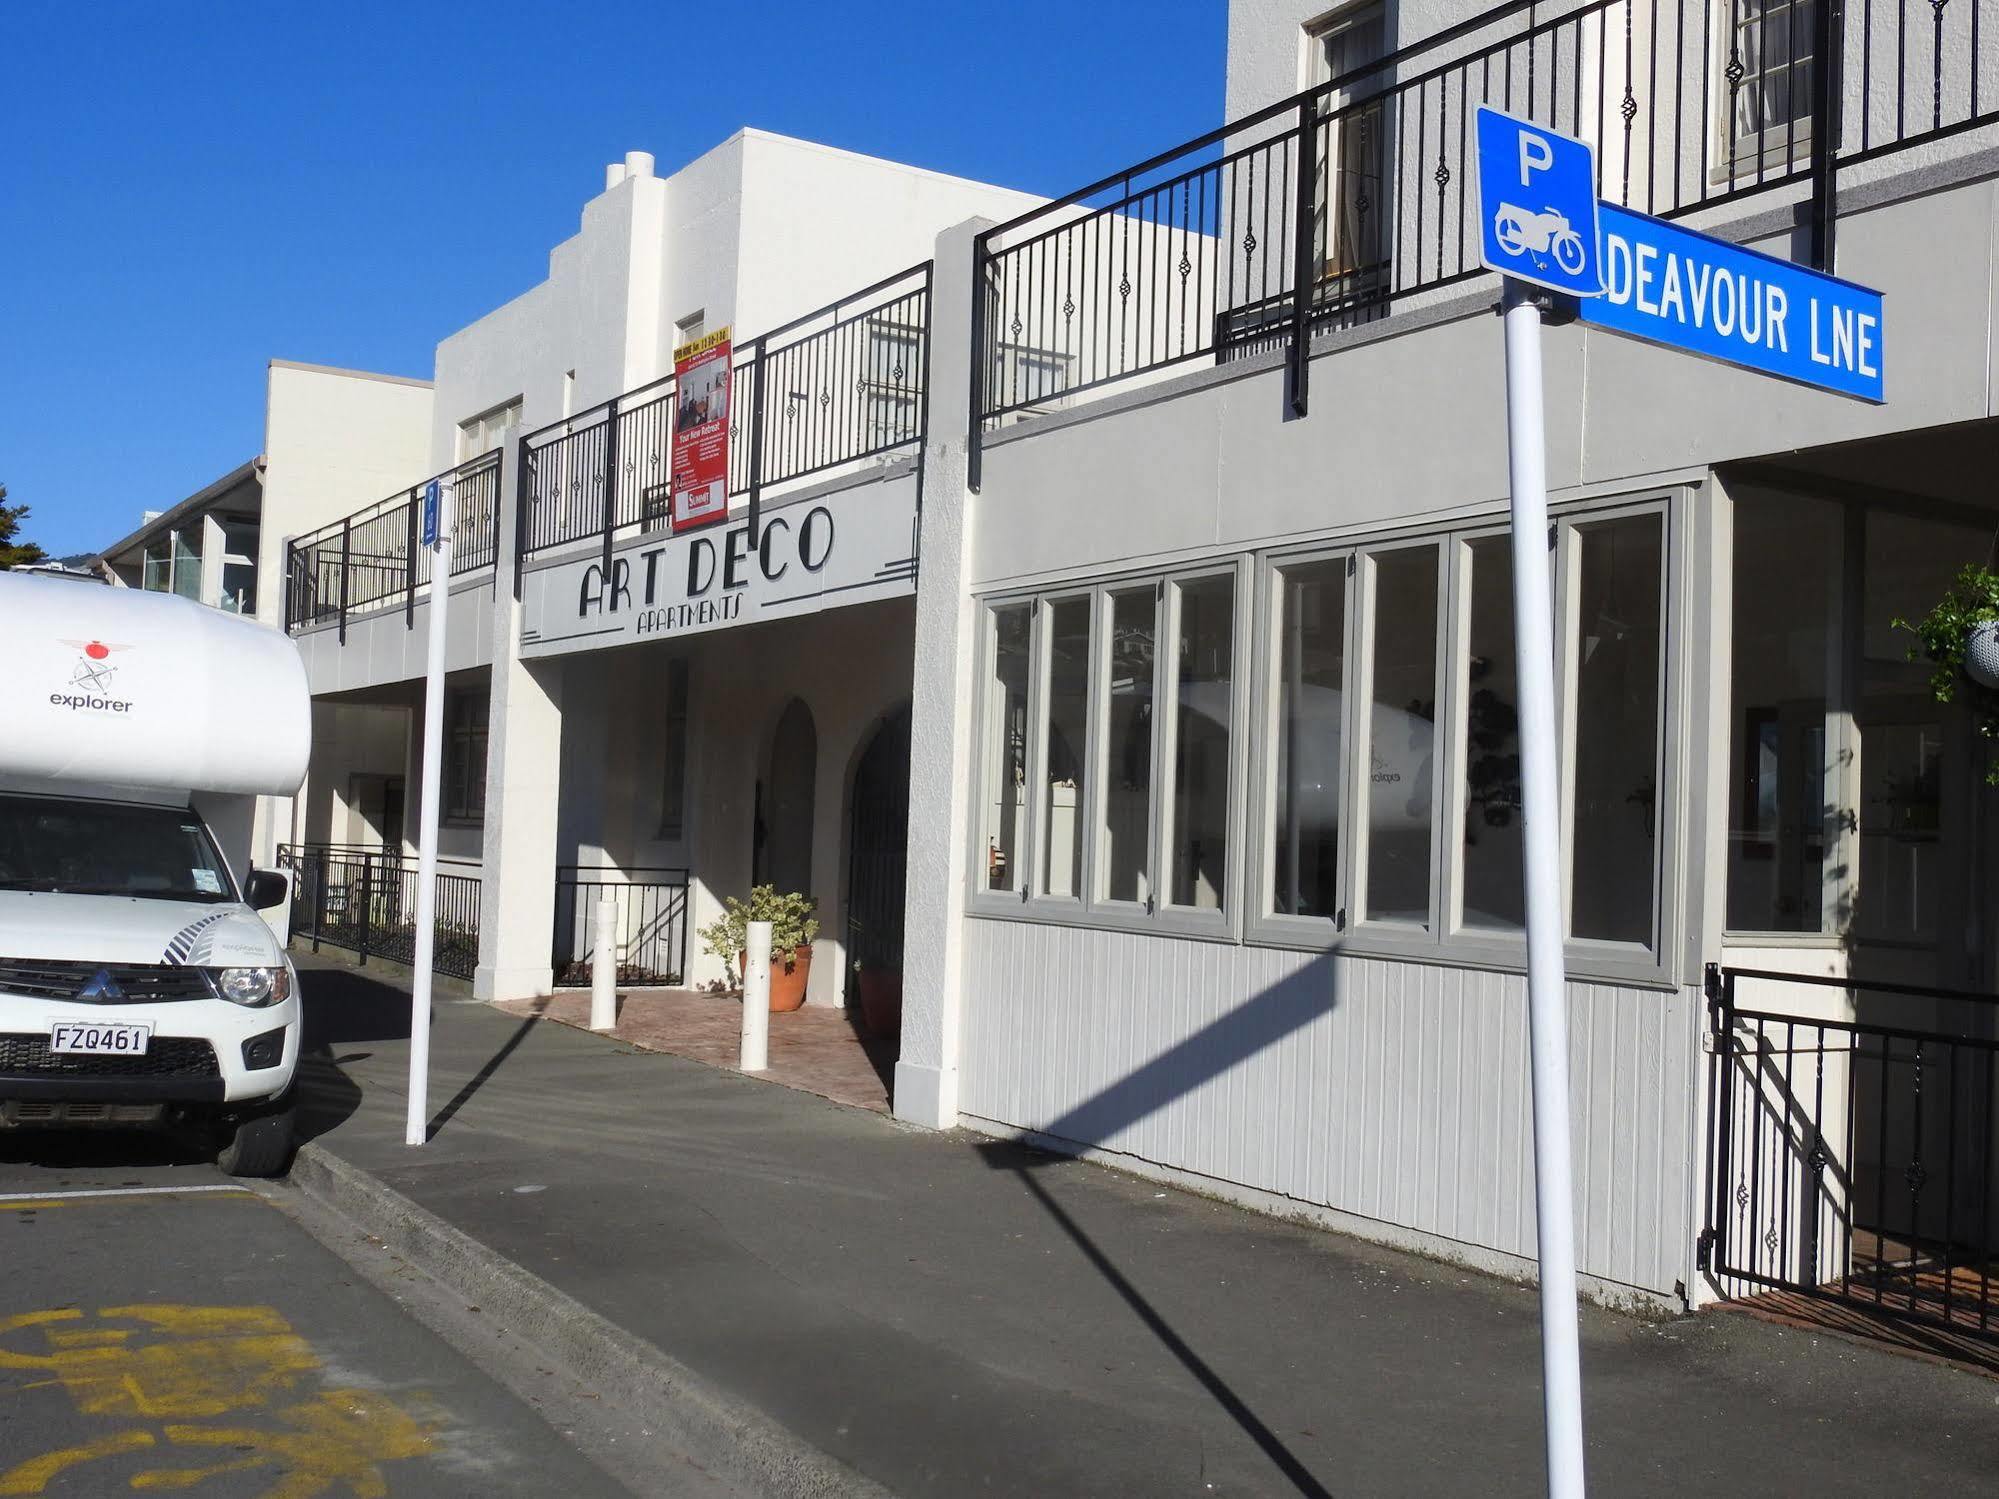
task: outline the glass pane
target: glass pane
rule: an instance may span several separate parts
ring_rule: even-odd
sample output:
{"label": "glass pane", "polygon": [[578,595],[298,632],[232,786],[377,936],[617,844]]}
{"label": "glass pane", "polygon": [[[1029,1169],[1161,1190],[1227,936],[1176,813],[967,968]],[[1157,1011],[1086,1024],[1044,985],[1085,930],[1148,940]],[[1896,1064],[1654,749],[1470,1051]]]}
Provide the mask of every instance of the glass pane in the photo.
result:
{"label": "glass pane", "polygon": [[1461,876],[1461,927],[1472,930],[1518,930],[1524,927],[1523,855],[1521,829],[1521,775],[1510,539],[1500,536],[1477,539],[1467,545],[1471,566],[1468,651],[1465,682],[1465,753],[1460,769],[1465,798]]}
{"label": "glass pane", "polygon": [[1571,930],[1576,937],[1651,945],[1655,932],[1662,622],[1663,520],[1646,514],[1575,527],[1578,552],[1577,637],[1572,647],[1576,699]]}
{"label": "glass pane", "polygon": [[994,890],[1018,889],[1018,862],[1026,788],[1026,720],[1032,606],[1024,604],[993,610],[994,638],[988,700],[984,763],[986,767],[985,855],[987,888]]}
{"label": "glass pane", "polygon": [[202,572],[200,542],[201,533],[198,522],[197,527],[173,532],[173,554],[172,591],[182,597],[199,600],[201,593]]}
{"label": "glass pane", "polygon": [[1833,506],[1797,497],[1755,497],[1736,504],[1731,694],[1733,699],[1727,927],[1737,931],[1819,932],[1826,928],[1828,884],[1836,876],[1828,861],[1828,689],[1839,644],[1833,614],[1840,573],[1840,512]]}
{"label": "glass pane", "polygon": [[1346,558],[1287,567],[1278,577],[1278,669],[1272,851],[1272,909],[1278,913],[1332,918],[1339,908],[1338,857],[1343,782],[1341,709],[1344,687]]}
{"label": "glass pane", "polygon": [[1436,689],[1438,666],[1438,551],[1431,546],[1377,554],[1373,560],[1372,698],[1368,722],[1370,770],[1366,815],[1367,916],[1370,920],[1408,922],[1427,927],[1430,920]]}
{"label": "glass pane", "polygon": [[1112,900],[1143,901],[1152,897],[1149,867],[1149,822],[1153,759],[1152,737],[1157,625],[1157,589],[1151,585],[1111,594],[1110,672],[1102,861],[1105,897]]}
{"label": "glass pane", "polygon": [[1041,894],[1079,897],[1082,890],[1082,828],[1089,701],[1091,600],[1086,597],[1058,601],[1049,608],[1049,648],[1046,733],[1044,753],[1046,782],[1041,810]]}
{"label": "glass pane", "polygon": [[1234,584],[1232,575],[1190,581],[1179,586],[1177,729],[1172,761],[1174,777],[1170,900],[1173,905],[1212,910],[1221,909],[1227,874]]}

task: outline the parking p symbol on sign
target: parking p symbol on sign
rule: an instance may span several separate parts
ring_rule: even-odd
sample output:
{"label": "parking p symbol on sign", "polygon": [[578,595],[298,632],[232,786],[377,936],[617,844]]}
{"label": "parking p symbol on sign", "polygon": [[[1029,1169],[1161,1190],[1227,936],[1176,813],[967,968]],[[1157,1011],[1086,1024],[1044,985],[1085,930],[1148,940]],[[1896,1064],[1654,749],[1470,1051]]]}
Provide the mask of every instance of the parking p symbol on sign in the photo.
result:
{"label": "parking p symbol on sign", "polygon": [[1477,112],[1477,153],[1482,264],[1506,275],[1575,296],[1596,296],[1602,293],[1594,163],[1590,145],[1483,105]]}

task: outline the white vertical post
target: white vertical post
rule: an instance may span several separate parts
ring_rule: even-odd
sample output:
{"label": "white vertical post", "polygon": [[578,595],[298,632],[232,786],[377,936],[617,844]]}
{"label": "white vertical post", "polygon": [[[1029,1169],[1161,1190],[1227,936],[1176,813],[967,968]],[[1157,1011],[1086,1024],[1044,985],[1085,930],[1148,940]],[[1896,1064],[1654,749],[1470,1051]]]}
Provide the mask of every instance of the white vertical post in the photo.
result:
{"label": "white vertical post", "polygon": [[1519,685],[1524,867],[1546,1447],[1549,1493],[1557,1499],[1579,1499],[1585,1491],[1574,1236],[1567,1018],[1559,826],[1555,671],[1546,492],[1541,311],[1530,288],[1509,278],[1506,282],[1504,321],[1516,641]]}
{"label": "white vertical post", "polygon": [[592,978],[590,1028],[598,1032],[611,1032],[616,1024],[616,979],[618,959],[619,928],[617,896],[606,889],[594,905],[592,937]]}
{"label": "white vertical post", "polygon": [[746,1073],[766,1070],[768,1066],[768,1038],[771,972],[772,924],[764,920],[747,923],[745,973],[743,989],[740,1069]]}
{"label": "white vertical post", "polygon": [[424,715],[422,776],[409,1061],[410,1069],[405,1141],[408,1146],[425,1145],[428,1133],[428,1074],[435,926],[435,888],[441,776],[447,618],[452,548],[452,504],[442,497],[438,506],[437,539],[432,557]]}

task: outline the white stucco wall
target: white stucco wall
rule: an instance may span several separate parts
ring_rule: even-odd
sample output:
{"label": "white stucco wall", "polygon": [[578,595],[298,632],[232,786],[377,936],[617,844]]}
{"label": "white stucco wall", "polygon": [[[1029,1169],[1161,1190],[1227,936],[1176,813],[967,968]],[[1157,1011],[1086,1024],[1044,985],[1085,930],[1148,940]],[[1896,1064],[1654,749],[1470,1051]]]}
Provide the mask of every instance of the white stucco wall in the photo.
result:
{"label": "white stucco wall", "polygon": [[266,465],[260,547],[258,617],[272,623],[281,621],[284,543],[289,538],[337,520],[427,476],[432,388],[428,381],[271,360],[268,373],[264,448]]}

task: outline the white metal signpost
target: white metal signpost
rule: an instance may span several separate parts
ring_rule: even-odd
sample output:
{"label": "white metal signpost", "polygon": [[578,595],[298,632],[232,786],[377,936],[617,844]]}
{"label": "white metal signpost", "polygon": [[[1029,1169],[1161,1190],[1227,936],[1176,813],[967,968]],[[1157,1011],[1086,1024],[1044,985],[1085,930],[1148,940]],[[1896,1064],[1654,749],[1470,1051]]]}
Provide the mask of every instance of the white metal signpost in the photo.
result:
{"label": "white metal signpost", "polygon": [[1578,296],[1600,294],[1594,165],[1590,146],[1483,107],[1476,120],[1484,264],[1506,275],[1504,324],[1516,644],[1518,671],[1528,973],[1546,1449],[1550,1494],[1566,1499],[1585,1493],[1574,1244],[1567,1017],[1557,778],[1553,623],[1549,573],[1540,307],[1528,284]]}
{"label": "white metal signpost", "polygon": [[427,1088],[435,930],[435,886],[441,776],[445,654],[453,530],[439,480],[433,479],[425,486],[422,521],[422,545],[432,550],[419,841],[419,862],[415,920],[406,1146],[425,1145],[428,1132]]}
{"label": "white metal signpost", "polygon": [[1539,125],[1481,106],[1476,129],[1482,264],[1504,274],[1504,324],[1523,803],[1526,914],[1547,1456],[1550,1494],[1569,1499],[1584,1492],[1573,1209],[1552,611],[1548,555],[1540,299],[1532,287],[1579,299],[1582,323],[1871,403],[1883,401],[1883,300],[1879,292],[1596,199],[1592,147]]}

